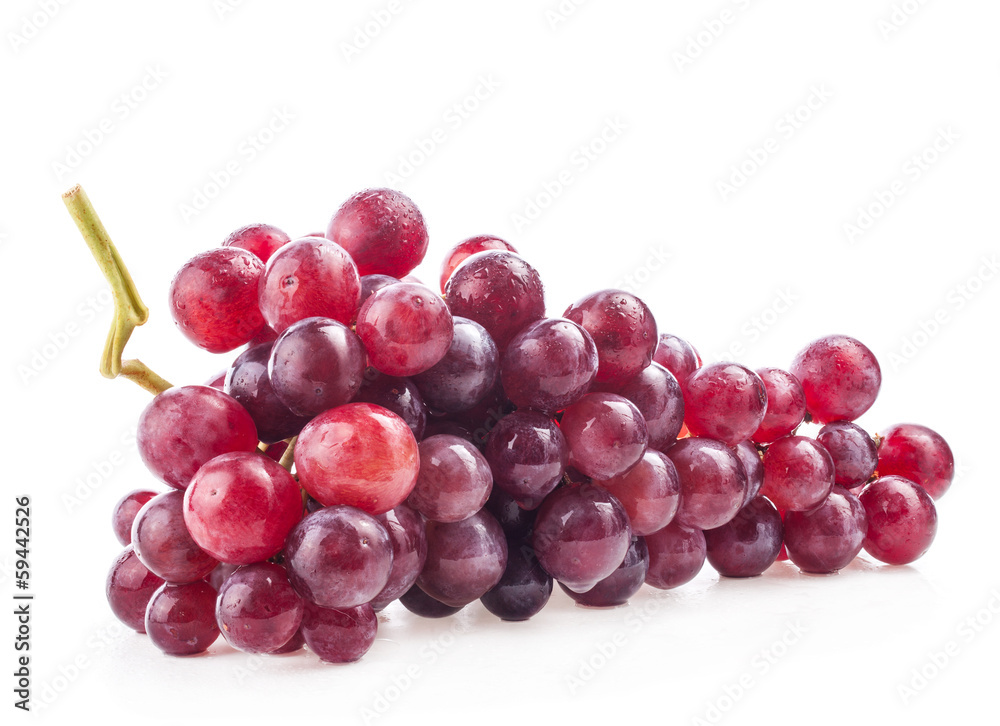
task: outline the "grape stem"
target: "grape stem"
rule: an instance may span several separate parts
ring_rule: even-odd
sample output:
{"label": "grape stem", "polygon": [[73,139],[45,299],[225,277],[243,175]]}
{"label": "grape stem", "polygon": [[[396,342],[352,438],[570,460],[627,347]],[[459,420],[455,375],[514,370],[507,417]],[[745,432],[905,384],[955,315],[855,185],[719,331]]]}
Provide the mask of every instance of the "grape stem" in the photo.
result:
{"label": "grape stem", "polygon": [[297,435],[288,440],[288,445],[286,449],[283,453],[278,463],[283,467],[290,472],[294,461],[294,450],[297,439]]}
{"label": "grape stem", "polygon": [[115,304],[115,318],[107,339],[99,367],[100,372],[104,377],[111,378],[123,375],[155,395],[171,387],[170,383],[155,373],[139,360],[122,360],[124,349],[134,329],[148,321],[149,311],[142,301],[126,266],[82,187],[77,184],[62,195],[63,201],[111,288]]}

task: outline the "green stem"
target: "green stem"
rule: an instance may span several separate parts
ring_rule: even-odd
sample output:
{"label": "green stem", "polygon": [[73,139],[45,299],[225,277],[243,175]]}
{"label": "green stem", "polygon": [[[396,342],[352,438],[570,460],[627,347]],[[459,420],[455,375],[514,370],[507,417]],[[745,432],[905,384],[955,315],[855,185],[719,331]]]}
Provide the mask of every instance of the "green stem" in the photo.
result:
{"label": "green stem", "polygon": [[283,467],[290,472],[294,461],[294,450],[297,439],[297,436],[291,438],[286,449],[283,453],[278,463]]}
{"label": "green stem", "polygon": [[121,375],[127,378],[154,395],[156,395],[172,387],[172,384],[154,372],[138,359],[130,359],[121,362]]}
{"label": "green stem", "polygon": [[109,334],[101,360],[100,371],[103,376],[110,378],[117,377],[123,371],[122,356],[125,345],[135,328],[148,320],[148,309],[142,301],[134,283],[117,250],[83,189],[78,184],[63,194],[63,201],[111,287],[115,303],[115,321]]}

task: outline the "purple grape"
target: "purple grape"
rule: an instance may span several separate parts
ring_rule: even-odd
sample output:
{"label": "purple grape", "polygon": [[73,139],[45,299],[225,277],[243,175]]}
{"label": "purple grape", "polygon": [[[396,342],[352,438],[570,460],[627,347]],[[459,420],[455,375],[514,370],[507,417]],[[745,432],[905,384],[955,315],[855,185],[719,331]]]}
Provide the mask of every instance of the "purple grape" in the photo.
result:
{"label": "purple grape", "polygon": [[706,539],[702,530],[685,527],[673,521],[670,525],[645,538],[649,553],[649,565],[645,580],[646,584],[659,589],[673,589],[691,581],[698,573],[704,564],[706,557]]}
{"label": "purple grape", "polygon": [[482,510],[472,516],[459,522],[446,523],[428,522],[426,529],[428,551],[426,563],[416,582],[422,590],[435,599],[451,607],[461,607],[477,599],[499,582],[503,574],[507,559],[507,544],[502,529],[493,516]]}
{"label": "purple grape", "polygon": [[188,583],[205,578],[219,562],[199,547],[191,536],[184,521],[184,491],[174,490],[156,496],[141,508],[134,521],[132,531],[132,542],[137,556],[150,571],[172,584]]}
{"label": "purple grape", "polygon": [[407,592],[402,595],[399,599],[406,609],[421,617],[437,619],[450,616],[462,610],[464,606],[453,607],[440,602],[424,592],[418,585],[414,584]]}
{"label": "purple grape", "polygon": [[626,510],[609,492],[592,484],[559,488],[548,496],[539,508],[532,537],[532,544],[542,567],[557,580],[575,592],[585,592],[613,572],[622,562],[631,542],[632,535]]}
{"label": "purple grape", "polygon": [[743,467],[747,477],[747,491],[744,501],[744,505],[755,498],[763,485],[764,473],[762,456],[756,447],[749,441],[743,441],[733,448]]}
{"label": "purple grape", "polygon": [[164,584],[153,595],[149,602],[145,616],[145,629],[152,643],[169,656],[192,655],[203,652],[215,642],[220,633],[215,616],[216,592],[207,582],[198,581],[182,585]]}
{"label": "purple grape", "polygon": [[505,621],[525,621],[539,612],[549,600],[553,587],[553,580],[540,565],[530,545],[526,542],[508,541],[508,559],[503,575],[498,583],[479,599],[488,611]]}
{"label": "purple grape", "polygon": [[662,333],[660,337],[653,357],[654,361],[669,370],[682,385],[692,373],[701,366],[702,362],[697,350],[689,342],[672,334]]}
{"label": "purple grape", "polygon": [[421,515],[405,504],[400,504],[391,510],[375,517],[386,529],[392,542],[393,554],[392,568],[386,585],[371,602],[374,609],[380,611],[408,590],[415,582],[426,561],[427,549],[425,523]]}
{"label": "purple grape", "polygon": [[771,565],[777,558],[782,546],[783,528],[781,516],[773,504],[764,497],[754,497],[726,524],[704,532],[708,561],[721,575],[729,577],[751,577],[759,575]]}
{"label": "purple grape", "polygon": [[128,546],[118,557],[109,571],[106,582],[106,595],[113,614],[128,627],[140,633],[145,633],[144,620],[148,602],[164,581],[146,568],[135,554],[132,546]]}
{"label": "purple grape", "polygon": [[568,446],[559,426],[547,415],[533,411],[517,411],[500,420],[490,433],[486,441],[485,456],[491,470],[496,488],[505,491],[524,509],[535,509],[562,479],[569,456]]}
{"label": "purple grape", "polygon": [[815,439],[829,452],[834,464],[835,483],[848,489],[865,484],[874,474],[878,463],[879,453],[874,440],[865,430],[851,422],[837,421],[825,425]]}
{"label": "purple grape", "polygon": [[528,408],[552,414],[579,400],[590,388],[597,374],[598,360],[597,349],[589,333],[576,323],[563,319],[543,319],[530,324],[514,336],[506,348],[501,361],[501,378],[504,389],[511,401],[520,408]]}
{"label": "purple grape", "polygon": [[215,612],[218,624],[226,641],[235,648],[250,653],[269,653],[287,644],[299,629],[304,609],[303,602],[290,585],[284,567],[268,562],[260,562],[238,568],[223,584],[218,593]]}
{"label": "purple grape", "polygon": [[560,587],[576,602],[580,605],[599,608],[620,606],[626,604],[629,598],[636,594],[644,583],[649,565],[649,551],[643,537],[634,537],[622,562],[612,574],[600,581],[591,589],[583,593],[575,593],[560,582]]}
{"label": "purple grape", "polygon": [[818,507],[807,512],[787,511],[784,518],[784,542],[789,559],[803,571],[822,574],[836,572],[849,564],[861,550],[867,529],[867,516],[864,507],[856,496],[836,485],[824,502]]}
{"label": "purple grape", "polygon": [[461,317],[454,317],[453,337],[449,348],[442,359],[429,369],[414,376],[413,379],[428,405],[440,411],[451,413],[470,409],[487,395],[498,378],[500,365],[498,348],[487,331],[477,322]]}
{"label": "purple grape", "polygon": [[603,290],[589,295],[577,301],[564,312],[564,317],[582,326],[592,336],[597,348],[600,363],[596,381],[603,382],[624,381],[634,376],[651,364],[658,342],[656,322],[648,306],[636,296],[619,290]]}
{"label": "purple grape", "polygon": [[489,464],[475,446],[466,440],[451,435],[438,435],[425,438],[419,445],[420,468],[416,484],[407,501],[409,505],[431,520],[439,522],[458,522],[471,516],[483,508],[491,491],[493,479]]}
{"label": "purple grape", "polygon": [[294,413],[301,416],[311,417],[352,400],[362,384],[365,366],[365,350],[358,336],[343,324],[335,320],[311,316],[292,324],[275,341],[268,364],[268,370],[275,395]]}
{"label": "purple grape", "polygon": [[607,480],[625,473],[641,459],[648,443],[648,434],[643,416],[632,402],[617,394],[597,392],[587,394],[576,403],[566,408],[559,424],[568,444],[570,453],[569,463],[585,475],[598,480]]}
{"label": "purple grape", "polygon": [[348,608],[326,608],[306,601],[302,620],[301,631],[307,646],[324,662],[335,663],[345,663],[357,661],[369,650],[375,639],[377,632],[377,617],[372,607],[367,603]]}
{"label": "purple grape", "polygon": [[387,584],[391,570],[393,553],[391,540],[385,528],[375,517],[351,506],[335,504],[307,516],[289,533],[284,552],[290,583],[303,598],[324,608],[352,608],[371,601]]}
{"label": "purple grape", "polygon": [[112,529],[119,542],[123,545],[129,545],[131,541],[131,531],[134,520],[140,509],[151,499],[159,493],[151,490],[134,490],[123,496],[115,505],[112,514]]}
{"label": "purple grape", "polygon": [[517,541],[529,538],[532,531],[537,512],[537,510],[528,510],[521,507],[513,497],[498,486],[494,486],[485,507],[497,520],[503,529],[508,541]]}
{"label": "purple grape", "polygon": [[677,524],[700,529],[710,529],[718,527],[732,519],[742,506],[747,494],[747,477],[743,466],[734,450],[720,441],[707,438],[691,437],[679,441],[665,453],[676,466],[681,486],[681,502],[674,520]]}
{"label": "purple grape", "polygon": [[224,384],[224,392],[231,396],[247,410],[254,422],[259,440],[269,445],[296,435],[310,419],[292,412],[278,397],[271,383],[268,371],[268,363],[274,343],[266,343],[249,348],[239,355],[228,370]]}

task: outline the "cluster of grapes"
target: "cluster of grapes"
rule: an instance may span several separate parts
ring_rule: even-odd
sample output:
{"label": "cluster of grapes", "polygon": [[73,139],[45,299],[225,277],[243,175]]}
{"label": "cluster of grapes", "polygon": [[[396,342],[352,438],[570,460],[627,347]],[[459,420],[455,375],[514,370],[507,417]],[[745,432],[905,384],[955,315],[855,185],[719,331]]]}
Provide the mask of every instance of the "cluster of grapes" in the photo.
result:
{"label": "cluster of grapes", "polygon": [[[832,573],[848,565],[862,549],[884,563],[907,564],[924,554],[937,531],[935,503],[954,477],[954,460],[945,440],[927,427],[902,423],[874,438],[852,421],[871,407],[881,386],[880,367],[870,350],[853,338],[831,335],[808,344],[788,369],[751,370],[735,363],[702,364],[693,346],[676,336],[659,333],[650,309],[635,295],[611,289],[585,296],[556,318],[547,318],[540,276],[509,244],[496,237],[474,237],[455,246],[442,265],[441,295],[408,275],[425,255],[429,238],[420,212],[406,195],[383,189],[357,193],[335,213],[325,233],[294,240],[268,224],[240,228],[219,247],[188,260],[171,283],[170,307],[181,332],[203,349],[219,353],[245,346],[226,373],[204,385],[173,386],[156,395],[139,419],[138,447],[145,464],[171,491],[132,491],[116,505],[112,522],[124,549],[109,573],[106,590],[114,614],[169,655],[202,653],[221,635],[235,648],[252,653],[287,653],[306,646],[327,662],[360,659],[376,638],[377,612],[396,599],[422,617],[446,617],[476,600],[503,620],[527,620],[545,605],[556,581],[577,603],[597,607],[621,605],[642,586],[673,589],[691,580],[707,560],[724,577],[758,576],[778,559],[789,559],[805,572]],[[802,435],[804,422],[823,425],[815,437]]]}

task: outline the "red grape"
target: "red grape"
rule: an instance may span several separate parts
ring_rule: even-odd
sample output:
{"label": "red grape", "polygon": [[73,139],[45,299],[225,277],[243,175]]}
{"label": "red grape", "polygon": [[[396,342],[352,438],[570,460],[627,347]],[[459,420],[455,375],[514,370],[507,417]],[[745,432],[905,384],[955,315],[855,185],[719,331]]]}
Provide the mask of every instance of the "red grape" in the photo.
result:
{"label": "red grape", "polygon": [[428,519],[439,522],[456,522],[468,518],[483,508],[491,491],[493,480],[489,463],[472,443],[455,436],[444,434],[427,437],[419,445],[420,468],[416,484],[406,502]]}
{"label": "red grape", "polygon": [[131,531],[133,522],[141,507],[159,493],[151,490],[134,490],[121,498],[115,505],[112,516],[112,526],[115,536],[122,545],[127,545],[131,543]]}
{"label": "red grape", "polygon": [[448,351],[452,341],[453,331],[452,316],[444,302],[437,294],[422,285],[402,282],[378,290],[369,297],[358,313],[356,331],[367,351],[370,363],[381,372],[396,376],[409,376],[426,371],[440,361]]}
{"label": "red grape", "polygon": [[699,572],[703,566],[706,558],[706,539],[702,530],[686,528],[675,521],[662,529],[644,538],[649,552],[649,562],[645,582],[652,587],[663,590],[676,588],[692,580]]}
{"label": "red grape", "polygon": [[216,618],[223,636],[231,646],[247,653],[270,653],[287,644],[299,629],[304,609],[304,603],[291,586],[284,568],[270,562],[259,562],[239,568],[221,585],[216,604]]}
{"label": "red grape", "polygon": [[301,632],[307,645],[322,661],[332,663],[347,663],[357,661],[370,649],[376,637],[378,624],[377,617],[371,605],[366,603],[355,607],[338,609],[322,607],[306,601],[301,628]]}
{"label": "red grape", "polygon": [[639,463],[625,474],[606,480],[593,482],[611,493],[623,505],[629,518],[633,534],[639,536],[650,534],[661,529],[672,521],[678,509],[681,498],[681,485],[677,470],[672,461],[661,452],[648,449]]}
{"label": "red grape", "polygon": [[545,309],[543,285],[537,271],[517,255],[504,251],[487,251],[472,255],[452,275],[445,288],[445,299],[453,315],[468,318],[482,325],[493,339],[500,351],[504,350],[512,337],[529,324],[544,317]]}
{"label": "red grape", "polygon": [[424,592],[444,604],[453,607],[461,607],[479,598],[499,582],[505,569],[507,560],[507,544],[501,527],[489,512],[482,510],[462,521],[447,523],[428,521],[426,529],[428,554],[425,565],[416,582]]}
{"label": "red grape", "polygon": [[689,376],[683,387],[685,407],[685,422],[691,435],[717,439],[731,447],[751,437],[763,421],[768,403],[767,393],[763,382],[757,374],[742,365],[724,362],[707,365],[697,370]]}
{"label": "red grape", "polygon": [[691,437],[679,441],[665,452],[676,468],[680,482],[680,504],[673,520],[679,524],[700,529],[709,529],[721,526],[733,518],[743,505],[747,491],[747,479],[745,470],[734,450],[717,440],[697,437]]}
{"label": "red grape", "polygon": [[445,291],[446,283],[457,268],[470,256],[477,253],[490,250],[505,250],[516,254],[517,250],[510,244],[498,237],[482,235],[466,239],[454,246],[444,258],[441,269],[440,284],[442,295]]}
{"label": "red grape", "polygon": [[838,420],[852,421],[869,409],[877,397],[881,383],[881,373],[879,365],[873,353],[856,339],[841,335],[831,335],[812,342],[797,355],[791,367],[791,372],[802,384],[808,412],[817,423],[825,423]]}
{"label": "red grape", "polygon": [[921,486],[899,476],[884,476],[870,483],[863,489],[859,498],[867,514],[868,523],[863,545],[865,551],[880,561],[894,565],[908,564],[922,556],[931,546],[937,532],[937,514],[934,501]]}
{"label": "red grape", "polygon": [[419,265],[427,251],[429,240],[424,218],[412,200],[401,192],[380,188],[363,190],[345,201],[333,216],[326,230],[326,237],[345,248],[357,264],[360,275],[385,274],[401,279]]}
{"label": "red grape", "polygon": [[560,583],[560,587],[568,594],[570,598],[580,605],[599,608],[614,607],[626,604],[629,598],[636,594],[644,583],[649,564],[649,552],[644,537],[633,537],[622,563],[610,574],[584,593],[577,593]]}
{"label": "red grape", "polygon": [[582,298],[567,308],[563,316],[582,326],[592,336],[597,348],[599,364],[596,380],[600,382],[622,382],[636,375],[652,363],[658,341],[656,322],[648,306],[636,296],[619,290],[603,290]]}
{"label": "red grape", "polygon": [[938,433],[924,426],[913,424],[897,424],[882,432],[878,450],[878,468],[880,476],[894,475],[901,476],[923,487],[932,498],[939,499],[949,488],[953,480],[955,469],[954,457],[948,444]]}
{"label": "red grape", "polygon": [[764,481],[760,493],[768,498],[782,511],[807,511],[821,504],[829,494],[835,482],[835,471],[833,459],[821,444],[810,438],[798,436],[786,436],[771,444],[764,455]]}
{"label": "red grape", "polygon": [[284,246],[271,257],[260,280],[258,304],[265,321],[275,331],[280,333],[297,321],[311,317],[330,318],[349,326],[357,314],[360,302],[361,288],[357,267],[351,257],[342,247],[325,239],[309,237],[296,240]]}
{"label": "red grape", "polygon": [[594,479],[607,480],[625,473],[641,459],[647,445],[648,435],[644,419],[635,405],[617,393],[588,393],[563,411],[560,426],[568,444],[570,452],[569,463],[582,473]]}
{"label": "red grape", "polygon": [[182,266],[171,282],[169,294],[170,309],[176,324],[187,338],[196,345],[213,353],[223,353],[234,349],[250,341],[265,325],[257,304],[257,289],[264,270],[263,264],[253,253],[237,248],[217,248],[197,255]]}
{"label": "red grape", "polygon": [[108,573],[106,584],[106,595],[113,614],[126,626],[140,633],[145,633],[144,619],[148,603],[156,590],[163,584],[164,580],[151,572],[137,557],[132,546],[128,546],[118,557]]}
{"label": "red grape", "polygon": [[702,361],[696,349],[687,341],[672,334],[661,333],[658,342],[653,358],[654,361],[669,370],[682,385],[695,370],[701,367]]}
{"label": "red grape", "polygon": [[216,591],[204,580],[186,584],[176,585],[167,583],[161,586],[153,595],[148,605],[145,616],[145,629],[152,643],[166,654],[178,656],[198,654],[208,649],[220,635],[215,616]]}
{"label": "red grape", "polygon": [[184,518],[184,491],[170,491],[154,497],[141,508],[134,521],[132,531],[132,543],[138,558],[152,572],[170,583],[176,584],[192,582],[204,578],[216,567],[218,561],[198,546],[187,529]]}
{"label": "red grape", "polygon": [[384,526],[389,535],[392,545],[393,555],[391,572],[386,585],[373,599],[371,603],[376,612],[385,608],[388,604],[402,595],[413,586],[426,561],[427,553],[427,544],[424,518],[406,504],[401,504],[387,512],[376,516],[377,520]]}
{"label": "red grape", "polygon": [[619,394],[634,403],[642,415],[646,423],[649,439],[648,447],[659,450],[664,450],[674,443],[683,425],[684,415],[684,401],[681,387],[672,373],[656,362],[645,368],[637,375],[621,384],[612,386],[604,385],[603,390]]}
{"label": "red grape", "polygon": [[704,532],[708,562],[722,575],[728,577],[752,577],[762,574],[777,558],[783,542],[783,525],[781,516],[773,504],[767,498],[760,496],[751,500],[726,524]]}
{"label": "red grape", "polygon": [[803,571],[823,574],[835,572],[850,564],[861,550],[867,529],[867,518],[865,509],[857,497],[841,487],[835,486],[828,497],[817,507],[807,512],[789,511],[784,516],[784,541],[789,559]]}
{"label": "red grape", "polygon": [[777,368],[762,368],[755,371],[765,385],[767,402],[764,418],[756,431],[751,437],[754,442],[761,444],[767,444],[792,433],[803,422],[806,412],[805,396],[800,382],[788,372]]}
{"label": "red grape", "polygon": [[417,443],[405,421],[385,408],[367,403],[351,403],[325,412],[313,419],[301,432],[296,443],[294,459],[301,486],[312,496],[324,505],[349,504],[372,514],[384,513],[406,500],[414,486],[419,470],[419,457]]}
{"label": "red grape", "polygon": [[749,441],[744,441],[733,448],[744,468],[747,478],[747,493],[744,501],[744,505],[756,497],[763,483],[764,473],[762,457],[757,448]]}
{"label": "red grape", "polygon": [[864,485],[874,474],[878,460],[878,453],[875,442],[867,432],[852,422],[836,421],[825,425],[816,437],[818,442],[830,453],[835,469],[835,483],[849,489]]}
{"label": "red grape", "polygon": [[299,486],[290,473],[274,461],[258,453],[237,452],[216,457],[201,467],[184,494],[184,519],[191,536],[200,547],[218,560],[233,564],[249,564],[272,557],[281,550],[287,535],[302,517],[302,501]]}
{"label": "red grape", "polygon": [[138,423],[137,444],[141,458],[151,472],[176,489],[185,489],[199,468],[208,461],[224,453],[255,450],[258,442],[256,428],[250,415],[235,399],[216,389],[205,386],[192,385],[168,389],[153,398],[141,415]]}
{"label": "red grape", "polygon": [[559,483],[564,473],[569,454],[567,443],[560,428],[550,417],[536,411],[520,410],[505,417],[491,430],[487,439],[484,453],[491,470],[495,486],[512,497],[520,507],[530,510],[537,508],[543,500]]}
{"label": "red grape", "polygon": [[271,225],[259,223],[245,226],[233,231],[222,244],[223,247],[238,247],[249,251],[255,255],[264,263],[281,247],[291,241],[290,237],[283,231]]}

